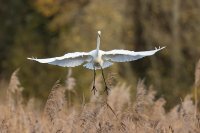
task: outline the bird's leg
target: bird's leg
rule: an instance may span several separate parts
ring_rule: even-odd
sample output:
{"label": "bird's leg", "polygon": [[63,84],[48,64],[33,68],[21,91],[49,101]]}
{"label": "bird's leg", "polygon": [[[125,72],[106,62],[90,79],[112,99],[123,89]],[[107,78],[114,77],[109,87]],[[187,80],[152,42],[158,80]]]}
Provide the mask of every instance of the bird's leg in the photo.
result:
{"label": "bird's leg", "polygon": [[93,83],[93,87],[91,91],[93,91],[94,93],[95,96],[95,93],[97,90],[95,84],[95,79],[96,75],[95,66],[94,69],[94,74]]}
{"label": "bird's leg", "polygon": [[102,67],[101,68],[102,74],[105,85],[105,89],[104,92],[105,90],[108,96],[109,90],[109,89],[106,82],[104,74]]}

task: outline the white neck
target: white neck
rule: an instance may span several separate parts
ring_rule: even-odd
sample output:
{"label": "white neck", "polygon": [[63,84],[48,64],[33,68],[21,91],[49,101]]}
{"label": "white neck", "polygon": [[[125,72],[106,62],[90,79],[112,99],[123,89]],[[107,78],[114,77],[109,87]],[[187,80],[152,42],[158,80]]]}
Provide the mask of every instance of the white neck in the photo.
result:
{"label": "white neck", "polygon": [[100,34],[98,34],[97,39],[97,51],[99,51],[100,45]]}

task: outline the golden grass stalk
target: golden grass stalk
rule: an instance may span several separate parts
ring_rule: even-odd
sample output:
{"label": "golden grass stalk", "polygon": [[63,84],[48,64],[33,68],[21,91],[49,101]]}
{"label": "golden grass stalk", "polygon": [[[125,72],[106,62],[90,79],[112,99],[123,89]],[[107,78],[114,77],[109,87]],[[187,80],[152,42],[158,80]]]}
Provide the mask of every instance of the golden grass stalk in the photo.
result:
{"label": "golden grass stalk", "polygon": [[198,88],[200,84],[200,60],[199,60],[196,66],[195,73],[195,82],[194,93],[195,97],[194,95],[195,99],[195,109],[194,118],[196,118],[198,109]]}
{"label": "golden grass stalk", "polygon": [[44,110],[44,118],[48,120],[50,123],[52,130],[59,130],[61,129],[57,129],[54,125],[58,124],[59,114],[59,112],[62,112],[63,107],[65,104],[65,91],[61,85],[60,86],[59,81],[57,81],[53,87],[48,97]]}
{"label": "golden grass stalk", "polygon": [[9,106],[10,109],[14,111],[15,107],[16,106],[22,104],[23,99],[22,94],[22,92],[24,88],[22,87],[17,75],[20,69],[19,68],[15,70],[12,75],[10,81],[7,91],[7,99]]}

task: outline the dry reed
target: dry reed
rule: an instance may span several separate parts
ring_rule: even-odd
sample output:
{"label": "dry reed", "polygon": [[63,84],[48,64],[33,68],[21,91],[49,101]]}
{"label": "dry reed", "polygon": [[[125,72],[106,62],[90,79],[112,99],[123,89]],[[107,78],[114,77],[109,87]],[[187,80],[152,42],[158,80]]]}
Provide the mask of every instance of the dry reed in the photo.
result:
{"label": "dry reed", "polygon": [[[71,103],[69,107],[67,103],[70,98],[67,94],[65,97],[65,92],[68,91],[75,93],[74,87],[76,83],[70,71],[69,72],[66,80],[66,84],[63,86],[57,81],[51,90],[43,111],[40,111],[37,106],[34,98],[30,99],[27,104],[23,104],[23,98],[21,94],[23,89],[20,84],[17,75],[18,70],[16,70],[11,77],[10,84],[7,90],[7,94],[8,102],[0,102],[0,109],[1,113],[0,118],[0,133],[11,133],[18,132],[35,133],[33,132],[42,133],[53,133],[51,132],[64,133],[95,133],[93,132],[102,133],[120,133],[124,132],[129,133],[135,132],[140,133],[190,133],[200,133],[200,115],[198,111],[194,112],[197,109],[196,104],[193,103],[191,95],[186,96],[183,101],[182,101],[168,112],[165,111],[164,106],[166,102],[164,98],[155,99],[156,91],[151,87],[146,87],[143,80],[139,80],[136,90],[137,90],[135,100],[131,100],[130,95],[130,89],[133,88],[121,83],[112,86],[109,96],[102,93],[104,88],[99,77],[98,76],[96,84],[98,88],[96,95],[92,95],[88,103],[78,103],[75,104]],[[196,69],[195,87],[199,85],[199,66]]]}

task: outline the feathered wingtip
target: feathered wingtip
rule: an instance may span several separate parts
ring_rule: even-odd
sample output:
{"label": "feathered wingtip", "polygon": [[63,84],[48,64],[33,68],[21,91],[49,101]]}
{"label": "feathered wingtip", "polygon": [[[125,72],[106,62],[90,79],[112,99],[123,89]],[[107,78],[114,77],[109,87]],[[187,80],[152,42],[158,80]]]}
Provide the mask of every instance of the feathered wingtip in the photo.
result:
{"label": "feathered wingtip", "polygon": [[35,57],[31,57],[33,58],[28,57],[27,59],[30,60],[34,60],[38,58]]}
{"label": "feathered wingtip", "polygon": [[161,46],[157,47],[159,48],[155,47],[155,50],[161,50],[165,48],[166,48],[166,46],[160,47]]}

